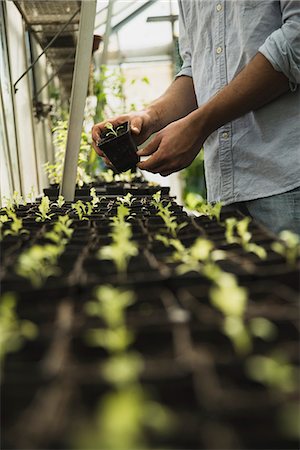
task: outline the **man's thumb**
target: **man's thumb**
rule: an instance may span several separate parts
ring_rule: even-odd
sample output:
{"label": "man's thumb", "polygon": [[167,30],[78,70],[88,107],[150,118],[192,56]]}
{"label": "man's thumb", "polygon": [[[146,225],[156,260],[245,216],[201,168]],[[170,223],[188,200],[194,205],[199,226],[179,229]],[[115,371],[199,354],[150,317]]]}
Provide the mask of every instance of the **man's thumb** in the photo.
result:
{"label": "man's thumb", "polygon": [[137,135],[140,134],[141,128],[141,121],[139,120],[133,120],[130,125],[131,131],[135,134]]}

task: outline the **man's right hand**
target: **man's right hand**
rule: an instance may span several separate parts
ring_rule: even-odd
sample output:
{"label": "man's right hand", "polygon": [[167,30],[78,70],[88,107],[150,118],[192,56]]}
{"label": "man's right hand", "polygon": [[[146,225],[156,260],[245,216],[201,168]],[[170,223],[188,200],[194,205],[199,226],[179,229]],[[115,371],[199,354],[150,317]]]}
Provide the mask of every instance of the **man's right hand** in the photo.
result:
{"label": "man's right hand", "polygon": [[103,157],[106,164],[110,166],[110,161],[106,157],[97,144],[100,140],[101,133],[105,130],[105,125],[109,122],[115,127],[127,121],[129,122],[132,133],[137,145],[141,144],[147,140],[155,130],[155,122],[148,111],[142,111],[138,112],[134,112],[114,117],[102,122],[95,124],[92,129],[92,138],[93,140],[92,145],[94,149],[99,156]]}

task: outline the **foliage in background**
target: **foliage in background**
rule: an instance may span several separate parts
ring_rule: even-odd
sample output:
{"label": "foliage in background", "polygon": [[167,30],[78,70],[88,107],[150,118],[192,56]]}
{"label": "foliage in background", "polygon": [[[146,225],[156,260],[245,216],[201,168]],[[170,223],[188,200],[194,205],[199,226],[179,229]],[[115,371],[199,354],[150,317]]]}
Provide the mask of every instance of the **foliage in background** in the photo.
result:
{"label": "foliage in background", "polygon": [[206,200],[206,187],[204,167],[204,152],[203,148],[190,166],[181,171],[182,178],[184,183],[183,192],[183,197],[184,203],[188,194],[189,193],[193,193],[201,195]]}
{"label": "foliage in background", "polygon": [[[107,169],[102,161],[92,149],[91,145],[92,141],[90,131],[93,124],[104,120],[109,117],[126,112],[126,98],[124,92],[124,85],[126,81],[121,67],[111,68],[102,65],[100,70],[96,70],[94,74],[94,95],[87,98],[83,128],[81,135],[81,139],[79,157],[77,171],[77,185],[80,187],[93,181],[98,178],[100,174],[107,171]],[[68,127],[68,113],[62,108],[57,108],[57,114],[52,116],[52,122],[53,126],[52,131],[54,150],[54,163],[46,162],[45,168],[50,184],[60,184],[62,179],[63,171],[63,165],[67,139]],[[132,80],[130,84],[134,84],[138,81],[149,84],[147,77],[143,77],[139,80]],[[130,109],[135,110],[137,105],[131,104]]]}
{"label": "foliage in background", "polygon": [[[68,120],[60,120],[52,130],[53,136],[53,143],[55,151],[55,160],[54,164],[46,163],[45,168],[50,184],[60,184],[62,179],[64,158],[66,146],[68,129]],[[78,186],[82,186],[85,184],[91,183],[97,174],[97,159],[95,158],[91,148],[91,136],[84,131],[82,131],[78,164],[77,171],[77,182]]]}

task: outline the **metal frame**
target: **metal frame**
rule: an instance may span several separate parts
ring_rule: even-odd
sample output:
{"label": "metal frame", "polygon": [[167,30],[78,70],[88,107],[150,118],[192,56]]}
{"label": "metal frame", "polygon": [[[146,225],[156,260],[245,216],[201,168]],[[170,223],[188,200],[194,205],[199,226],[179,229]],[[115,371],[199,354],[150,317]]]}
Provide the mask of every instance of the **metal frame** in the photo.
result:
{"label": "metal frame", "polygon": [[82,1],[77,47],[72,87],[69,124],[65,157],[62,181],[60,192],[64,197],[66,201],[74,201],[78,161],[85,104],[88,86],[89,70],[91,62],[94,28],[94,24],[96,13],[96,0]]}

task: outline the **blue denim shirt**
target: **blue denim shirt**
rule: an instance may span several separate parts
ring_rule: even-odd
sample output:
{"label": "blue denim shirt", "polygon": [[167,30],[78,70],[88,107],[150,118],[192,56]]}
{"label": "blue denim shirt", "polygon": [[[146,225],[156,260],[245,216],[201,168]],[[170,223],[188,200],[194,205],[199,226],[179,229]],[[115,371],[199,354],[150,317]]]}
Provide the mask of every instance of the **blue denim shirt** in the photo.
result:
{"label": "blue denim shirt", "polygon": [[193,78],[198,105],[203,104],[232,80],[253,57],[259,51],[269,60],[275,70],[283,72],[290,81],[290,91],[257,111],[253,111],[223,126],[209,136],[204,145],[206,181],[209,201],[221,201],[226,204],[275,195],[300,186],[300,98],[298,86],[300,82],[300,1],[245,0],[179,0],[179,25],[180,37],[179,42],[183,65],[177,76],[187,75]]}

